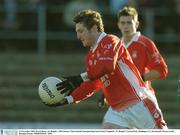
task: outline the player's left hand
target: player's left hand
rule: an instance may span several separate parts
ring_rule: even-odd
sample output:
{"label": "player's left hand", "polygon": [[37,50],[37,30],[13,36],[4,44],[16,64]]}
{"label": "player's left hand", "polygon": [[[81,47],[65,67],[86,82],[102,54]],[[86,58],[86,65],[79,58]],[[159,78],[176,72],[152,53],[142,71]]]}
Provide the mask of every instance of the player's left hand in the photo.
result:
{"label": "player's left hand", "polygon": [[62,77],[64,78],[64,82],[63,80],[62,82],[57,84],[56,87],[57,85],[57,91],[58,89],[61,93],[62,94],[67,93],[67,95],[70,95],[74,89],[75,89],[80,86],[80,85],[83,81],[82,77],[79,75],[74,76]]}

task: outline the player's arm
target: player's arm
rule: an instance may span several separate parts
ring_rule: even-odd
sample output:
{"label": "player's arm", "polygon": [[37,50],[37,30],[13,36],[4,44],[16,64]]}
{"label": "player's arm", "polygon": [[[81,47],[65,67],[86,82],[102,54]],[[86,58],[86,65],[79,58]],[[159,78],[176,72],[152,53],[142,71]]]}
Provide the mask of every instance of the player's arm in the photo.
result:
{"label": "player's arm", "polygon": [[69,95],[74,89],[75,89],[80,86],[81,83],[88,80],[93,80],[98,79],[104,75],[107,74],[111,73],[115,68],[118,55],[118,46],[119,40],[112,41],[114,40],[112,39],[111,39],[103,45],[102,46],[100,53],[100,56],[97,61],[96,65],[91,67],[93,69],[90,69],[91,72],[86,73],[86,72],[79,75],[73,76],[69,76],[64,78],[65,80],[57,85],[57,88],[59,91],[60,89],[62,94],[68,92],[66,91],[70,91]]}
{"label": "player's arm", "polygon": [[84,82],[71,93],[71,95],[64,97],[64,99],[60,102],[56,104],[51,105],[45,104],[51,107],[61,106],[63,105],[75,103],[79,103],[80,101],[84,100],[89,97],[96,91],[100,88],[102,87],[102,85],[100,81],[99,80],[96,80],[92,81],[88,81]]}
{"label": "player's arm", "polygon": [[147,66],[150,71],[150,72],[145,73],[143,76],[144,80],[153,80],[162,79],[166,78],[168,71],[167,65],[166,64],[163,58],[159,52],[157,48],[153,42],[152,41],[148,41],[150,42],[147,42],[147,47],[148,51],[147,51],[148,53],[149,61]]}
{"label": "player's arm", "polygon": [[159,71],[155,70],[152,70],[148,72],[143,75],[142,78],[144,81],[152,80],[156,80],[156,79],[161,77],[161,73]]}
{"label": "player's arm", "polygon": [[100,80],[95,80],[91,81],[88,81],[84,82],[79,86],[81,87],[79,87],[72,92],[70,96],[72,96],[73,101],[70,101],[74,103],[79,103],[81,101],[86,99],[94,94],[94,92],[95,92],[102,88],[102,84]]}

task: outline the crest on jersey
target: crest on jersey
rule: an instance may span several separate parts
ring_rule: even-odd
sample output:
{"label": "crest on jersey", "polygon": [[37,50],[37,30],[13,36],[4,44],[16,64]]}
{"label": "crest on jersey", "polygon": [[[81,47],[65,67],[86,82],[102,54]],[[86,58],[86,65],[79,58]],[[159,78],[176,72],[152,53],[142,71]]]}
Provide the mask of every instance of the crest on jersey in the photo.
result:
{"label": "crest on jersey", "polygon": [[137,51],[133,51],[132,54],[132,58],[135,59],[137,58]]}

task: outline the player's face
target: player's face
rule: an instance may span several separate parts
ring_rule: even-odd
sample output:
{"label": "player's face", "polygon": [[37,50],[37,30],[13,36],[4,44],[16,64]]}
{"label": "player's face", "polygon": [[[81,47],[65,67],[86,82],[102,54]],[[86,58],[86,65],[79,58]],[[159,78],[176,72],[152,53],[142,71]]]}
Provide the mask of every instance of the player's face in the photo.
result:
{"label": "player's face", "polygon": [[89,30],[81,23],[77,23],[76,25],[76,29],[77,37],[82,43],[84,47],[90,47],[94,45],[96,39],[94,37],[94,33],[92,29],[90,30]]}
{"label": "player's face", "polygon": [[136,33],[139,23],[137,20],[138,19],[136,19],[131,16],[121,16],[118,21],[118,26],[121,31],[122,35],[125,37],[131,37]]}

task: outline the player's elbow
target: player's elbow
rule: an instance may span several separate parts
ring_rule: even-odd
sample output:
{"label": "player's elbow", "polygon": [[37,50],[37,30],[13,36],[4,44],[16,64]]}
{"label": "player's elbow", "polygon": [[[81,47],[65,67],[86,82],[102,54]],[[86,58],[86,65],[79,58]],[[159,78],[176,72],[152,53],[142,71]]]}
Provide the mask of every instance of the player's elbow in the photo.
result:
{"label": "player's elbow", "polygon": [[106,64],[105,68],[106,74],[110,74],[111,73],[115,70],[116,66],[116,65],[115,61],[114,63],[112,62],[110,62]]}
{"label": "player's elbow", "polygon": [[109,67],[107,69],[107,74],[108,74],[112,73],[115,69],[115,67],[113,66]]}
{"label": "player's elbow", "polygon": [[168,73],[168,68],[167,67],[162,70],[161,79],[165,79],[167,77]]}
{"label": "player's elbow", "polygon": [[160,79],[166,79],[168,73],[168,69],[167,66],[165,67],[162,68],[162,67],[158,69],[158,70],[160,74],[159,80]]}

